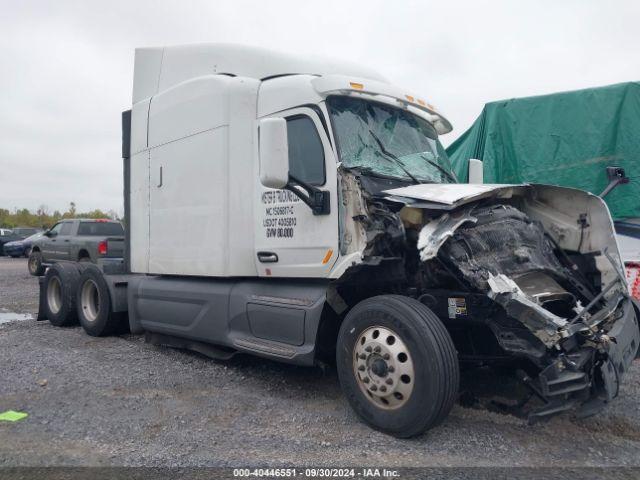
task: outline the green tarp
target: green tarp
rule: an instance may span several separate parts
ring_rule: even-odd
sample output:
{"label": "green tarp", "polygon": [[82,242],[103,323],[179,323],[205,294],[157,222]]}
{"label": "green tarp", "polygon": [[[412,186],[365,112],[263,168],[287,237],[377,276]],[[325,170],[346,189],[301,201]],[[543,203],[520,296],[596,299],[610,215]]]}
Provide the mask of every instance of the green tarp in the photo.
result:
{"label": "green tarp", "polygon": [[630,180],[629,184],[619,186],[605,197],[614,219],[640,217],[640,82],[630,82],[603,87],[532,97],[513,99],[488,103],[472,127],[461,135],[446,151],[461,182],[467,182],[469,158],[476,158],[484,161],[484,182],[489,183],[544,183],[578,188],[597,194],[601,193],[608,183],[605,166],[622,166]]}

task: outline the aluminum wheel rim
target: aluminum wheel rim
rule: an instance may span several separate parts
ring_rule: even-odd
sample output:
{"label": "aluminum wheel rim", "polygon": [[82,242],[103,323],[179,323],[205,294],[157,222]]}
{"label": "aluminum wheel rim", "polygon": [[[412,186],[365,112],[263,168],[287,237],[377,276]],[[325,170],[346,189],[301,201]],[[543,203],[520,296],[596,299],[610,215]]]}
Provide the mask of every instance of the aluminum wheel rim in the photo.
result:
{"label": "aluminum wheel rim", "polygon": [[50,311],[55,314],[59,312],[62,306],[62,286],[60,280],[57,276],[50,277],[49,283],[47,289],[47,301]]}
{"label": "aluminum wheel rim", "polygon": [[360,334],[353,349],[353,361],[354,375],[357,382],[367,398],[379,408],[388,409],[396,409],[404,405],[410,398],[415,380],[414,367],[408,347],[397,333],[386,327],[374,326],[367,329]]}
{"label": "aluminum wheel rim", "polygon": [[81,298],[81,303],[83,312],[85,317],[88,321],[93,322],[97,319],[99,313],[100,303],[100,298],[98,288],[96,284],[93,280],[88,280],[82,285]]}

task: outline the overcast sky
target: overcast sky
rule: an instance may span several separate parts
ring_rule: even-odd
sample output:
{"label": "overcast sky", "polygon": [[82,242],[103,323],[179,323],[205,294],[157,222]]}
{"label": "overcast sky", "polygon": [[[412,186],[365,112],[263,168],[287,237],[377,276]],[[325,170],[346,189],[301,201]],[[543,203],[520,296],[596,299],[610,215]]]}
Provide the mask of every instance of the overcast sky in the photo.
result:
{"label": "overcast sky", "polygon": [[488,101],[560,91],[640,79],[640,1],[464,1],[266,1],[126,1],[0,0],[0,208],[26,207],[34,209],[43,204],[62,211],[74,200],[81,211],[97,208],[122,211],[120,112],[130,108],[134,47],[209,42],[227,42],[261,46],[305,55],[310,53],[352,60],[378,70],[394,83],[421,94],[443,112],[454,125],[454,131],[441,139],[446,146],[467,129]]}

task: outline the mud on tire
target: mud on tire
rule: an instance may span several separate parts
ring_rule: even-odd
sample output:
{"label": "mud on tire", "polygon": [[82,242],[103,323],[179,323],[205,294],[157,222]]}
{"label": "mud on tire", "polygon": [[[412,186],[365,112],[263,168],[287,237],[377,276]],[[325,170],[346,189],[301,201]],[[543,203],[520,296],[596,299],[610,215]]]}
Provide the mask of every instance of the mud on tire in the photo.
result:
{"label": "mud on tire", "polygon": [[[412,298],[395,295],[382,295],[362,301],[348,313],[341,326],[337,343],[337,371],[343,391],[352,407],[363,420],[375,429],[398,437],[406,438],[418,435],[441,422],[449,413],[456,399],[459,385],[459,371],[457,354],[449,333],[435,314],[426,306]],[[391,376],[399,374],[398,369],[407,369],[410,363],[411,370],[402,374],[404,385]],[[391,395],[380,398],[382,388]],[[389,366],[385,372],[384,362]]]}
{"label": "mud on tire", "polygon": [[29,273],[33,276],[43,276],[47,268],[42,265],[42,256],[41,252],[37,251],[33,251],[29,254],[28,263],[28,267]]}

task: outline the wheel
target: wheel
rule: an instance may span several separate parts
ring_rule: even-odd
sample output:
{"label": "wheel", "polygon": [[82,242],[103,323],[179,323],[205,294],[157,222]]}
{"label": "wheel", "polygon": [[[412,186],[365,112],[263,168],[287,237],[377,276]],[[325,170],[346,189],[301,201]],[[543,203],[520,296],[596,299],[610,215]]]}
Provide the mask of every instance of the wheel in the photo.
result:
{"label": "wheel", "polygon": [[80,323],[86,333],[92,336],[106,336],[115,333],[124,329],[125,313],[114,313],[112,310],[110,293],[106,282],[100,269],[92,265],[88,265],[84,269],[80,277],[79,286],[77,293],[77,310]]}
{"label": "wheel", "polygon": [[76,300],[76,291],[80,274],[77,268],[73,264],[61,263],[55,263],[47,271],[45,275],[44,285],[45,299],[45,311],[47,319],[55,326],[69,326],[77,323]]}
{"label": "wheel", "polygon": [[418,435],[442,421],[449,413],[457,396],[459,381],[459,370],[456,350],[445,327],[430,309],[415,299],[394,295],[382,295],[365,300],[356,305],[346,316],[339,331],[337,343],[337,370],[341,386],[351,406],[362,419],[374,428],[397,437],[406,438]]}
{"label": "wheel", "polygon": [[28,263],[28,269],[30,274],[34,276],[43,276],[47,268],[42,265],[42,256],[41,252],[37,251],[33,252],[33,250],[29,256]]}

